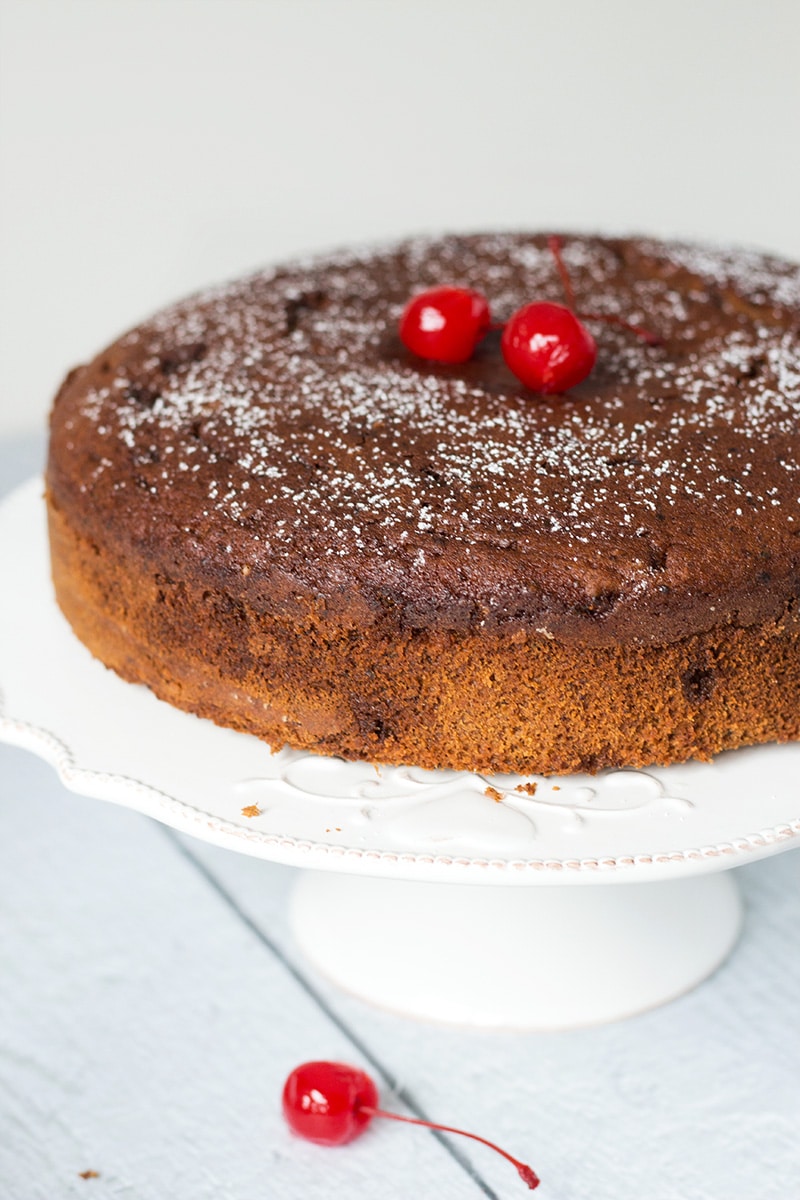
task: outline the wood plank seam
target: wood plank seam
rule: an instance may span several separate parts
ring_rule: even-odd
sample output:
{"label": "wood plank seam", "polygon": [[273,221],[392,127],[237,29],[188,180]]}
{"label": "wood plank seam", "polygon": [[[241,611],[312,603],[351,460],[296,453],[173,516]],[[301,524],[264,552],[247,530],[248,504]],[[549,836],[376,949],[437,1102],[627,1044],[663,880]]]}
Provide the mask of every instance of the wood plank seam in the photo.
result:
{"label": "wood plank seam", "polygon": [[[318,989],[297,965],[288,958],[280,948],[241,907],[233,896],[206,865],[193,854],[190,848],[170,827],[158,824],[159,829],[205,880],[264,947],[276,958],[323,1014],[351,1043],[355,1049],[380,1077],[399,1103],[420,1120],[427,1121],[431,1119],[407,1089],[399,1085],[393,1075],[365,1043],[333,1009]],[[488,1200],[501,1200],[498,1195],[481,1176],[467,1157],[437,1130],[430,1130],[431,1134],[479,1189]]]}

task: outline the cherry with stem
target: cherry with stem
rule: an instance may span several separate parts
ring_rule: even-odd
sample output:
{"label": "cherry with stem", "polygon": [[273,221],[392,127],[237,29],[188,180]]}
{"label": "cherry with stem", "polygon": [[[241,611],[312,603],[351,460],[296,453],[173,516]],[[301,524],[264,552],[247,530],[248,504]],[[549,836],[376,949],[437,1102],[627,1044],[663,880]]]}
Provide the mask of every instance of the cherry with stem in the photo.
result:
{"label": "cherry with stem", "polygon": [[375,1083],[365,1071],[347,1064],[325,1061],[313,1061],[302,1064],[291,1072],[284,1085],[282,1103],[284,1116],[291,1129],[298,1135],[316,1143],[331,1146],[345,1144],[362,1134],[373,1118],[382,1118],[467,1137],[494,1150],[514,1166],[530,1190],[536,1189],[540,1181],[532,1169],[484,1137],[457,1128],[389,1112],[378,1107],[378,1093]]}
{"label": "cherry with stem", "polygon": [[489,331],[502,330],[500,348],[507,366],[527,388],[542,395],[564,393],[582,382],[593,370],[597,357],[597,344],[583,322],[595,320],[625,329],[650,346],[662,345],[662,338],[618,315],[579,311],[573,286],[562,253],[562,238],[551,234],[546,241],[561,281],[568,305],[539,301],[527,304],[513,313],[505,325],[492,321],[488,302],[483,293],[464,287],[442,286],[431,288],[412,297],[403,311],[399,326],[400,337],[406,348],[419,358],[451,365],[464,363],[472,357],[479,343]]}

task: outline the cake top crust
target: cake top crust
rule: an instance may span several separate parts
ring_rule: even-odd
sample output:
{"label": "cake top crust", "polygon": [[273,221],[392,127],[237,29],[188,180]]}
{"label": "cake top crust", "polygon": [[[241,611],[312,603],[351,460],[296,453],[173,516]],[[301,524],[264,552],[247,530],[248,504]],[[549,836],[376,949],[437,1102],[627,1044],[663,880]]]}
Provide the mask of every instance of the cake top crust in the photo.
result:
{"label": "cake top crust", "polygon": [[580,309],[622,317],[657,332],[664,344],[651,348],[620,327],[589,322],[598,343],[598,363],[589,378],[565,396],[539,397],[521,386],[502,361],[498,333],[488,335],[471,362],[452,368],[419,361],[403,349],[397,334],[398,315],[412,294],[441,283],[475,288],[487,294],[498,323],[531,300],[565,301],[545,235],[501,233],[412,240],[274,268],[180,302],[134,330],[65,380],[54,406],[48,481],[52,497],[86,536],[114,544],[176,578],[212,579],[261,610],[363,623],[388,619],[405,627],[537,631],[541,636],[589,644],[664,643],[723,623],[743,625],[781,615],[800,592],[800,267],[760,254],[643,239],[564,236],[563,253]]}

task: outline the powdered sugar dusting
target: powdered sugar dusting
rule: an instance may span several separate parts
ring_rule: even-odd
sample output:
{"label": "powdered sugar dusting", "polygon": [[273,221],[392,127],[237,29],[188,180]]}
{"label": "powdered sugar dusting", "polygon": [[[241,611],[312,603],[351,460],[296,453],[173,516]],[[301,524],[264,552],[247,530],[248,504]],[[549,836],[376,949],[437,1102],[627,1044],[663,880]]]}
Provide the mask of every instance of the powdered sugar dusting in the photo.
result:
{"label": "powdered sugar dusting", "polygon": [[[441,282],[484,289],[499,321],[533,298],[564,301],[544,240],[506,234],[468,238],[418,239],[388,249],[330,256],[215,289],[161,314],[113,347],[104,376],[95,371],[80,408],[106,446],[84,484],[89,493],[113,467],[115,489],[162,495],[191,486],[198,501],[192,530],[199,535],[221,520],[227,547],[237,532],[271,560],[389,558],[411,572],[428,570],[447,545],[460,545],[462,557],[514,549],[514,570],[533,576],[544,537],[591,597],[609,585],[639,589],[665,568],[667,552],[702,520],[709,534],[758,543],[758,522],[781,534],[800,530],[797,430],[800,416],[800,270],[756,254],[654,243],[567,238],[563,252],[581,307],[646,325],[666,338],[663,348],[645,346],[625,331],[596,323],[600,362],[593,376],[567,397],[543,400],[524,391],[506,370],[492,340],[465,369],[440,369],[412,361],[396,343],[396,320],[409,294]],[[670,515],[680,508],[682,534]]]}

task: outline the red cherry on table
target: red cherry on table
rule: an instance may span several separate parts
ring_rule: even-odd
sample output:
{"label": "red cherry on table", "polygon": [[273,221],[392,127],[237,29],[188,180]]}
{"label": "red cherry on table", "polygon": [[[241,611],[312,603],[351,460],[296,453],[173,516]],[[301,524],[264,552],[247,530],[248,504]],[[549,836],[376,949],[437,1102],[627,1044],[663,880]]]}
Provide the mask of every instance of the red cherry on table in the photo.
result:
{"label": "red cherry on table", "polygon": [[306,1139],[324,1145],[339,1145],[347,1143],[362,1133],[373,1117],[386,1118],[403,1123],[421,1126],[470,1138],[496,1151],[516,1168],[522,1180],[532,1190],[539,1186],[539,1178],[531,1168],[513,1157],[495,1144],[478,1135],[448,1126],[385,1111],[379,1108],[377,1088],[369,1076],[361,1069],[345,1064],[326,1061],[311,1061],[292,1070],[285,1083],[282,1098],[283,1114],[293,1132]]}
{"label": "red cherry on table", "polygon": [[501,349],[507,365],[526,387],[541,394],[562,393],[575,386],[588,376],[596,362],[597,350],[595,340],[572,310],[564,306],[548,302],[535,302],[525,306],[513,314],[505,326],[501,341]]}
{"label": "red cherry on table", "polygon": [[399,332],[403,344],[413,353],[422,358],[448,364],[462,363],[470,359],[478,343],[490,328],[491,320],[488,302],[481,293],[471,289],[449,286],[440,286],[420,293],[412,298],[406,306],[400,319]]}
{"label": "red cherry on table", "polygon": [[378,1102],[378,1093],[374,1083],[366,1073],[354,1067],[335,1062],[315,1061],[300,1065],[288,1077],[283,1090],[282,1103],[284,1116],[293,1131],[308,1140],[327,1145],[344,1144],[361,1134],[370,1121],[373,1114],[362,1111],[376,1109]]}

